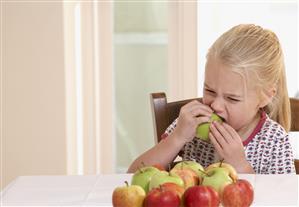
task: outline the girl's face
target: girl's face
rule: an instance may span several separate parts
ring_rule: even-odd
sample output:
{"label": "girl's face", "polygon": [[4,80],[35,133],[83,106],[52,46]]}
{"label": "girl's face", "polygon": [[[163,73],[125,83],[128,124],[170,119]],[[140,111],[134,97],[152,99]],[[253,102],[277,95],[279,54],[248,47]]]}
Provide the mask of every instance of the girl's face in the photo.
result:
{"label": "girl's face", "polygon": [[249,80],[246,88],[245,85],[245,81],[243,77],[239,74],[235,72],[215,59],[209,58],[206,65],[205,78],[203,98],[203,103],[210,106],[214,112],[224,118],[226,122],[234,128],[239,134],[241,136],[248,133],[248,130],[252,130],[255,126],[260,116],[258,112],[261,104],[257,92],[251,85],[252,85]]}

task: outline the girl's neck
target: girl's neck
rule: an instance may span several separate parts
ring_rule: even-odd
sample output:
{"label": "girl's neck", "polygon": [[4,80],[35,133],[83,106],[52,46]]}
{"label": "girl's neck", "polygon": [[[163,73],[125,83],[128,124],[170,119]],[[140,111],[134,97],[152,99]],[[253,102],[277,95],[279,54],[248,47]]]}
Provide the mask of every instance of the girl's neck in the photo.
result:
{"label": "girl's neck", "polygon": [[261,117],[261,114],[259,113],[257,113],[256,116],[254,116],[252,120],[249,121],[248,125],[247,125],[243,127],[238,130],[238,133],[242,139],[242,141],[246,140],[251,134],[259,122]]}

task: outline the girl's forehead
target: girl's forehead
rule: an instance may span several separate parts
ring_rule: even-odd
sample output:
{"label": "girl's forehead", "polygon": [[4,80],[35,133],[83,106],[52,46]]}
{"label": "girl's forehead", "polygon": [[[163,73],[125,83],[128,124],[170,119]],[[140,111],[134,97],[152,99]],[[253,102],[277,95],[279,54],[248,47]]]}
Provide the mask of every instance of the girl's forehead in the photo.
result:
{"label": "girl's forehead", "polygon": [[218,88],[222,90],[223,90],[224,93],[235,93],[241,95],[243,95],[249,89],[251,89],[247,87],[246,81],[246,77],[242,75],[238,72],[232,68],[226,65],[225,65],[218,61],[208,61],[206,65],[205,76],[205,84],[210,87],[214,88]]}

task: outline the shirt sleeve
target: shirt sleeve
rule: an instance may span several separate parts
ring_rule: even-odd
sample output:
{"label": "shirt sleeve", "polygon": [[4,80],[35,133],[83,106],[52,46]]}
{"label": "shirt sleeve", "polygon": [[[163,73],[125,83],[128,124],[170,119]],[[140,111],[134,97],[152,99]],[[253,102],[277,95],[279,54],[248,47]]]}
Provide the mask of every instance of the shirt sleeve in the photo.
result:
{"label": "shirt sleeve", "polygon": [[293,153],[288,134],[284,134],[286,135],[277,140],[273,146],[272,150],[272,154],[271,158],[270,167],[268,168],[268,172],[265,174],[295,174],[295,169],[294,162]]}
{"label": "shirt sleeve", "polygon": [[[161,136],[161,140],[166,139],[174,130],[177,124],[178,118],[176,118],[172,123],[172,124],[168,126],[168,127],[165,131]],[[180,156],[181,158],[184,151],[184,147],[183,147],[178,154],[179,158]]]}
{"label": "shirt sleeve", "polygon": [[167,138],[169,134],[171,134],[175,128],[177,123],[177,119],[176,119],[170,124],[172,125],[169,125],[167,129],[165,131],[161,136],[161,140]]}

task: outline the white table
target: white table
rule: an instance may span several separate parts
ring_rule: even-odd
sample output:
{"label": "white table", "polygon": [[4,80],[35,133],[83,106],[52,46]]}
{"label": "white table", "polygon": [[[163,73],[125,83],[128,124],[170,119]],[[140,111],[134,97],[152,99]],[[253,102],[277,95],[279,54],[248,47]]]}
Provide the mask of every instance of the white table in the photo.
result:
{"label": "white table", "polygon": [[[126,180],[130,182],[132,175],[130,174],[108,174],[106,175],[76,176],[23,176],[19,177],[7,186],[1,193],[1,205],[6,206],[76,206],[112,206],[112,192],[115,187],[123,185]],[[248,179],[253,185],[255,192],[254,206],[299,206],[298,195],[298,185],[299,175],[254,175],[242,174],[238,177]]]}

